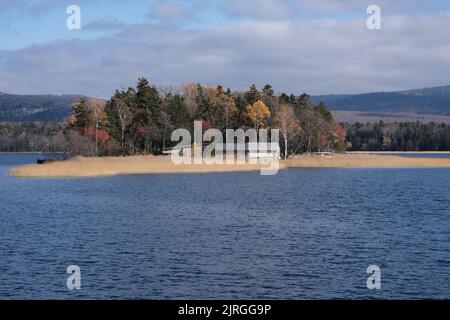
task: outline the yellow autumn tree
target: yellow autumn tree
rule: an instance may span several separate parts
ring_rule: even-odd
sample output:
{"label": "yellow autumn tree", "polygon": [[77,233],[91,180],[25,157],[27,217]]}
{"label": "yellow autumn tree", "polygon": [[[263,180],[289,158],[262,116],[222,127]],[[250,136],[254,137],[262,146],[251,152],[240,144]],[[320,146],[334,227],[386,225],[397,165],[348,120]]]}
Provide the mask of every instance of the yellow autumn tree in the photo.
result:
{"label": "yellow autumn tree", "polygon": [[247,105],[245,109],[248,118],[253,124],[256,130],[258,131],[260,127],[264,125],[271,114],[269,109],[265,103],[261,100],[259,100],[255,102],[255,103]]}

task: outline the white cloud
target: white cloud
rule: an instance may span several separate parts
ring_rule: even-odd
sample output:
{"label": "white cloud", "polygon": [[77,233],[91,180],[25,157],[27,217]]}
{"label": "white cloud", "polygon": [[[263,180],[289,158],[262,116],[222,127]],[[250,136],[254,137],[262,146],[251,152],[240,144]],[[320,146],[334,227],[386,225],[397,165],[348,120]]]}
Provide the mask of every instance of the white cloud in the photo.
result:
{"label": "white cloud", "polygon": [[343,15],[358,14],[365,15],[367,7],[374,4],[380,6],[382,10],[385,14],[403,14],[413,12],[418,9],[423,12],[427,12],[440,9],[445,0],[430,0],[426,1],[418,0],[319,0],[244,0],[228,0],[223,2],[223,10],[231,16],[239,16],[263,19],[266,18],[272,19],[301,18],[308,18],[311,14],[315,17],[322,14],[335,15]]}
{"label": "white cloud", "polygon": [[244,1],[238,0],[230,0],[223,3],[225,12],[234,17],[237,16],[241,16],[257,18],[284,19],[293,15],[298,12],[295,10],[298,9],[295,5],[295,1],[291,0],[248,0]]}
{"label": "white cloud", "polygon": [[118,30],[122,29],[126,27],[126,24],[121,22],[116,18],[109,17],[111,18],[109,18],[106,17],[93,21],[89,23],[84,26],[87,30],[103,31],[112,30]]}
{"label": "white cloud", "polygon": [[246,21],[215,28],[192,31],[160,26],[141,25],[129,26],[115,35],[94,40],[55,41],[47,44],[35,45],[23,50],[0,52],[0,91],[24,93],[77,93],[103,97],[111,96],[119,86],[134,85],[138,76],[147,76],[151,82],[158,84],[180,84],[193,81],[213,85],[221,84],[237,89],[244,89],[254,82],[259,86],[270,83],[278,90],[298,94],[304,91],[314,94],[392,90],[449,84],[450,62],[449,13],[437,13],[419,17],[391,16],[384,18],[382,31],[367,31],[364,19],[347,21],[316,20],[299,22],[278,20],[268,21]]}
{"label": "white cloud", "polygon": [[169,3],[161,0],[152,4],[149,12],[147,15],[150,19],[154,19],[160,21],[177,21],[189,19],[193,17],[192,13],[183,5],[179,3]]}

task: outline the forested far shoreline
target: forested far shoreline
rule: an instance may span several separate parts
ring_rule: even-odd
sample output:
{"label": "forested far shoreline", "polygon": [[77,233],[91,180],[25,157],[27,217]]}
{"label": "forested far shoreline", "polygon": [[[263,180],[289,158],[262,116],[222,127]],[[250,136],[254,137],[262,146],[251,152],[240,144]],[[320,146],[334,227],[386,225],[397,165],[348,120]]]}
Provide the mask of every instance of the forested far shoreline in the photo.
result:
{"label": "forested far shoreline", "polygon": [[386,123],[382,121],[376,123],[367,123],[343,124],[347,131],[347,135],[346,139],[349,151],[450,151],[450,125],[442,123],[441,124],[432,122],[427,124],[418,122],[414,122]]}
{"label": "forested far shoreline", "polygon": [[271,85],[267,84],[259,90],[254,84],[246,92],[234,92],[222,86],[209,87],[198,84],[188,84],[179,89],[170,88],[158,89],[144,78],[140,78],[136,86],[117,90],[109,100],[81,99],[73,105],[72,114],[65,123],[43,122],[0,122],[0,152],[66,152],[76,155],[92,156],[160,154],[177,143],[171,141],[171,134],[174,129],[183,128],[192,132],[194,121],[202,121],[203,129],[215,128],[223,132],[227,129],[280,129],[280,146],[283,158],[294,154],[329,151],[450,151],[450,125],[436,123],[402,122],[386,123],[382,121],[375,123],[338,123],[323,102],[313,103],[309,95],[305,93],[297,95],[283,93],[276,95]]}
{"label": "forested far shoreline", "polygon": [[0,122],[0,152],[66,152],[70,149],[64,133],[64,124],[51,122]]}

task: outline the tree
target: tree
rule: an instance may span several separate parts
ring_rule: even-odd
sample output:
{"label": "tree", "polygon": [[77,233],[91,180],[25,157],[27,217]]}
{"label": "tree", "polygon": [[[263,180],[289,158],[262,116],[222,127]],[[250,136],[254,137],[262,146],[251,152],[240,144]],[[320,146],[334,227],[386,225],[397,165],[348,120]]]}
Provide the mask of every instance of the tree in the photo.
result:
{"label": "tree", "polygon": [[80,101],[72,105],[72,116],[70,117],[68,126],[72,129],[78,130],[79,131],[83,131],[87,126],[89,122],[89,117],[91,112],[87,106],[87,101],[84,99],[80,99]]}
{"label": "tree", "polygon": [[251,105],[255,103],[260,100],[261,100],[261,95],[259,91],[257,89],[255,84],[254,83],[244,95],[244,101],[245,105]]}
{"label": "tree", "polygon": [[111,102],[111,108],[114,116],[118,121],[120,128],[120,142],[121,146],[122,154],[125,155],[125,148],[124,150],[125,142],[125,133],[127,128],[131,122],[131,115],[130,108],[123,98],[124,97],[114,97]]}
{"label": "tree", "polygon": [[274,117],[274,125],[279,129],[282,136],[284,140],[284,159],[288,159],[288,144],[291,139],[300,133],[301,129],[299,121],[296,117],[292,105],[287,104],[283,104],[279,106],[279,107]]}
{"label": "tree", "polygon": [[210,102],[206,94],[205,94],[203,86],[199,84],[197,84],[196,90],[195,101],[197,105],[197,109],[198,117],[200,117],[200,119],[206,120],[210,117],[211,107]]}
{"label": "tree", "polygon": [[266,84],[263,89],[263,93],[270,97],[271,97],[275,94],[274,93],[272,86],[270,84]]}
{"label": "tree", "polygon": [[310,153],[313,151],[313,147],[316,146],[315,150],[319,151],[322,141],[322,136],[325,131],[328,135],[329,124],[323,117],[323,116],[316,107],[310,106],[309,107],[299,110],[298,115],[300,122],[302,130],[302,139],[300,139],[299,146],[302,146],[303,151]]}
{"label": "tree", "polygon": [[193,124],[197,117],[198,106],[196,101],[196,97],[197,85],[193,83],[189,83],[184,86],[183,89],[184,103],[185,101],[186,108],[189,114],[191,124],[190,122],[189,128],[192,133],[193,129]]}
{"label": "tree", "polygon": [[329,122],[333,121],[333,117],[330,111],[326,108],[325,103],[321,101],[319,104],[318,109],[319,111],[327,122]]}
{"label": "tree", "polygon": [[346,142],[347,130],[339,123],[335,123],[335,126],[334,131],[332,135],[333,139],[332,143],[333,143],[334,150],[339,151],[345,151],[346,149]]}
{"label": "tree", "polygon": [[264,125],[271,114],[268,107],[265,105],[263,101],[259,100],[255,102],[255,103],[247,105],[246,110],[246,114],[248,118],[253,124],[255,129],[258,131],[260,127]]}
{"label": "tree", "polygon": [[143,111],[144,117],[140,117],[138,118],[140,122],[134,126],[137,130],[139,132],[143,133],[144,141],[144,152],[147,154],[154,147],[153,140],[153,136],[158,135],[157,129],[160,123],[158,123],[162,101],[159,95],[158,89],[154,86],[150,86],[146,78],[141,77],[138,81],[136,94],[137,108]]}
{"label": "tree", "polygon": [[173,123],[171,119],[170,110],[170,101],[167,99],[165,99],[162,105],[161,111],[159,117],[159,122],[161,126],[162,144],[162,150],[163,152],[166,148],[166,139],[169,132],[170,131],[174,129],[174,127]]}
{"label": "tree", "polygon": [[140,110],[141,109],[145,110],[146,115],[148,124],[150,124],[155,121],[156,121],[157,115],[161,106],[161,100],[158,91],[155,86],[150,86],[148,80],[142,77],[143,78],[139,78],[136,92],[137,106]]}
{"label": "tree", "polygon": [[90,99],[89,101],[83,100],[73,106],[73,113],[66,124],[65,129],[63,133],[70,147],[69,150],[76,154],[86,155],[90,156],[94,155],[98,156],[100,154],[99,147],[101,147],[102,152],[110,151],[110,136],[106,128],[107,124],[106,105],[105,101],[97,99]]}
{"label": "tree", "polygon": [[276,111],[276,109],[279,104],[279,100],[274,94],[274,92],[271,85],[270,84],[266,84],[263,89],[262,92],[262,100],[268,107],[271,112],[272,113]]}
{"label": "tree", "polygon": [[302,93],[298,99],[297,103],[300,108],[305,108],[309,106],[310,106],[311,102],[310,99],[310,95],[303,93],[303,95]]}
{"label": "tree", "polygon": [[222,86],[218,86],[213,97],[211,99],[211,103],[212,115],[211,119],[208,119],[209,122],[214,124],[217,128],[224,129],[229,128],[237,114],[237,110],[235,102],[233,98],[229,95],[228,91],[224,91]]}
{"label": "tree", "polygon": [[89,137],[82,134],[78,131],[74,130],[67,130],[65,133],[65,138],[68,143],[70,147],[70,152],[74,155],[92,156],[95,155],[95,146],[93,142]]}
{"label": "tree", "polygon": [[171,117],[172,122],[176,128],[185,128],[189,127],[189,113],[186,106],[184,97],[180,95],[176,94],[177,95],[170,95],[166,97],[166,102],[169,106],[168,111]]}
{"label": "tree", "polygon": [[[89,108],[91,112],[92,118],[92,122],[94,126],[95,134],[95,154],[98,155],[98,151],[99,131],[100,126],[105,120],[106,122],[106,117],[105,110],[106,102],[102,100],[96,99],[91,99],[89,102]],[[103,137],[105,136],[102,133]]]}
{"label": "tree", "polygon": [[279,98],[278,99],[280,104],[286,104],[290,103],[290,98],[287,94],[283,93],[279,96]]}

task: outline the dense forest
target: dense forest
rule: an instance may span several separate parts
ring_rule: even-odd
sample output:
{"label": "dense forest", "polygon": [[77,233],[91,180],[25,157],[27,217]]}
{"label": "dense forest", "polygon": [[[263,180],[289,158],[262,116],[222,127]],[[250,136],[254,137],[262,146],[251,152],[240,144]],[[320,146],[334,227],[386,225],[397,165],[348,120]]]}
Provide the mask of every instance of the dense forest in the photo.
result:
{"label": "dense forest", "polygon": [[89,99],[82,98],[72,105],[72,114],[64,123],[48,122],[0,122],[0,151],[40,151],[49,152],[64,151],[76,155],[96,156],[114,155],[159,154],[178,143],[171,141],[171,134],[174,129],[183,128],[192,132],[194,121],[202,121],[204,130],[214,128],[223,131],[227,129],[244,129],[253,128],[257,130],[264,128],[280,130],[280,146],[284,157],[294,154],[328,151],[446,151],[450,150],[450,125],[431,123],[369,123],[341,124],[336,122],[324,102],[313,103],[311,97],[304,93],[300,95],[275,94],[271,86],[267,85],[260,89],[253,85],[246,92],[234,92],[221,86],[209,87],[198,84],[189,84],[177,89],[169,87],[158,88],[151,84],[144,78],[140,78],[136,87],[118,89],[109,100]]}
{"label": "dense forest", "polygon": [[70,149],[66,138],[64,134],[64,125],[59,123],[45,122],[0,122],[0,152],[62,152]]}
{"label": "dense forest", "polygon": [[309,95],[305,94],[298,96],[282,94],[277,96],[269,84],[258,90],[254,84],[245,92],[234,92],[221,86],[209,87],[198,84],[189,84],[178,90],[171,88],[157,89],[144,78],[140,78],[135,88],[117,90],[111,99],[104,101],[92,99],[88,101],[82,100],[74,105],[72,115],[65,128],[65,134],[76,154],[95,155],[115,154],[120,155],[149,154],[159,154],[177,143],[171,141],[171,134],[174,129],[183,128],[193,132],[194,121],[202,121],[204,130],[214,128],[222,131],[226,129],[271,128],[280,129],[281,147],[285,156],[296,153],[323,151],[328,149],[345,150],[345,129],[339,124],[335,122],[331,114],[323,103],[316,105],[311,102]]}
{"label": "dense forest", "polygon": [[413,123],[385,123],[381,121],[378,123],[369,123],[365,124],[357,123],[351,125],[347,124],[344,125],[348,131],[347,136],[348,146],[350,150],[355,151],[450,151],[450,125],[431,123],[426,124],[417,122]]}

